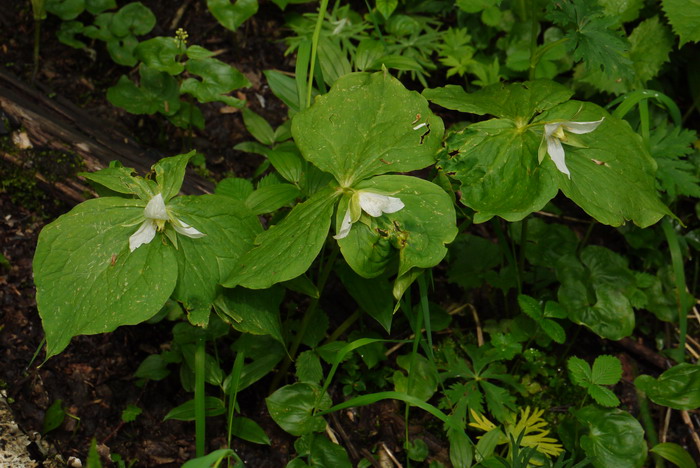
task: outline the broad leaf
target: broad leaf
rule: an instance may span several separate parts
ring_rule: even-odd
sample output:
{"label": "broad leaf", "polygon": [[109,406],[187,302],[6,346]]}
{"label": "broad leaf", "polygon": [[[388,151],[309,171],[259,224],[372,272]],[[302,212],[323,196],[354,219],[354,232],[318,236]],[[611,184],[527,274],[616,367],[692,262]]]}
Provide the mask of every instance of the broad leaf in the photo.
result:
{"label": "broad leaf", "polygon": [[662,0],[662,6],[674,31],[680,38],[680,47],[689,42],[696,42],[700,41],[700,0]]}
{"label": "broad leaf", "polygon": [[162,235],[132,252],[129,251],[129,238],[137,229],[143,217],[144,201],[108,197],[86,201],[45,227],[40,234],[33,265],[37,294],[37,303],[47,338],[47,358],[59,353],[66,347],[73,336],[109,332],[122,325],[138,324],[149,319],[159,311],[174,289],[177,280],[178,268],[173,249],[162,242]]}
{"label": "broad leaf", "polygon": [[157,37],[141,42],[136,48],[134,52],[137,58],[150,68],[167,73],[171,75],[177,75],[183,72],[185,67],[183,63],[178,60],[179,56],[183,54],[183,50],[178,46],[178,42],[171,37]]}
{"label": "broad leaf", "polygon": [[329,93],[318,97],[312,106],[294,117],[292,123],[292,134],[303,156],[323,171],[330,172],[343,187],[351,187],[356,183],[371,176],[391,172],[405,172],[423,168],[433,163],[435,155],[440,146],[444,127],[441,119],[431,112],[425,99],[416,92],[409,91],[397,80],[386,73],[380,72],[375,74],[357,73],[344,76],[337,81]]}
{"label": "broad leaf", "polygon": [[643,465],[647,455],[647,448],[644,436],[644,431],[638,421],[628,413],[620,410],[612,410],[604,409],[593,406],[587,406],[576,411],[575,415],[579,422],[587,428],[587,434],[581,436],[580,443],[588,458],[592,460],[592,465],[597,468],[638,468]]}
{"label": "broad leaf", "polygon": [[116,37],[123,38],[131,35],[138,36],[147,34],[152,30],[156,23],[156,18],[151,10],[140,2],[133,2],[124,6],[112,16],[112,20],[109,26],[110,30]]}
{"label": "broad leaf", "polygon": [[587,246],[581,253],[581,261],[571,254],[563,257],[557,262],[556,273],[561,283],[558,293],[559,302],[568,310],[569,318],[576,323],[585,325],[601,336],[613,340],[618,340],[631,334],[635,323],[634,313],[629,298],[636,290],[634,276],[627,267],[625,259],[605,248],[596,246]]}
{"label": "broad leaf", "polygon": [[226,94],[236,89],[250,86],[250,83],[240,71],[223,62],[213,58],[187,60],[186,67],[187,72],[202,77],[201,81],[194,78],[188,78],[181,83],[180,92],[190,94],[196,98],[200,103],[215,102],[221,102],[236,107],[242,107],[243,101]]}
{"label": "broad leaf", "polygon": [[229,0],[207,0],[207,6],[209,10],[221,25],[230,30],[234,31],[246,20],[255,14],[258,10],[258,0],[237,0],[233,3]]}
{"label": "broad leaf", "polygon": [[320,411],[330,408],[332,401],[327,393],[322,394],[320,386],[307,383],[297,383],[282,387],[266,398],[267,407],[271,417],[285,431],[295,436],[299,436],[315,432],[322,432],[327,424],[321,416],[314,416],[314,410]]}
{"label": "broad leaf", "polygon": [[696,468],[697,465],[689,453],[679,445],[674,443],[661,443],[654,446],[654,447],[649,451],[660,456],[681,468]]}
{"label": "broad leaf", "polygon": [[231,275],[241,255],[252,248],[254,238],[262,230],[257,217],[239,203],[219,195],[183,196],[173,199],[169,207],[175,217],[206,235],[200,238],[194,238],[178,235],[176,256],[179,270],[178,283],[173,296],[190,308],[208,308],[217,296],[217,286]]}
{"label": "broad leaf", "polygon": [[660,375],[657,380],[652,377],[647,375],[641,375],[635,379],[635,386],[644,392],[655,403],[680,410],[693,410],[700,407],[700,365],[685,363],[681,363],[669,369]]}
{"label": "broad leaf", "polygon": [[259,235],[255,242],[256,246],[241,257],[238,265],[232,275],[221,284],[228,287],[239,285],[253,289],[265,289],[275,283],[290,280],[304,273],[309,267],[320,251],[329,231],[333,206],[337,198],[336,192],[329,188],[319,192],[306,202],[298,205],[278,224]]}
{"label": "broad leaf", "polygon": [[261,291],[242,288],[226,289],[217,299],[214,304],[217,311],[228,317],[227,322],[231,322],[231,326],[239,331],[256,335],[269,335],[285,347],[279,308],[285,291],[276,285],[271,288]]}

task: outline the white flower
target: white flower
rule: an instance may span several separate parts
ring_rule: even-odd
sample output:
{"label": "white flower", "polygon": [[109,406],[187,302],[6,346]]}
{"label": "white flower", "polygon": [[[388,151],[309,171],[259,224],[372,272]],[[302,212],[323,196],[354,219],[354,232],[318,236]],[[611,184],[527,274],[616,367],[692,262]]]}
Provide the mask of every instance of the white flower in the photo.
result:
{"label": "white flower", "polygon": [[[361,214],[360,210],[352,209],[353,204],[358,204],[362,211],[373,217],[378,217],[386,213],[394,213],[400,210],[404,207],[404,203],[398,198],[360,190],[354,193],[337,234],[334,239],[340,239],[344,238],[349,234],[352,224],[358,220]],[[353,211],[357,214],[353,217]]]}
{"label": "white flower", "polygon": [[129,246],[131,253],[139,247],[152,241],[157,231],[164,229],[166,220],[169,221],[175,230],[177,232],[191,238],[199,238],[206,235],[190,226],[170,214],[163,200],[162,194],[159,193],[151,198],[144,209],[144,215],[145,219],[138,229],[129,239]]}
{"label": "white flower", "polygon": [[[565,174],[570,178],[570,173],[565,162],[565,154],[562,142],[573,144],[573,142],[569,142],[565,130],[571,133],[578,134],[583,134],[592,132],[601,124],[604,118],[599,119],[601,120],[589,122],[572,122],[568,121],[545,124],[544,137],[546,144],[546,150],[559,171]],[[542,156],[539,157],[541,162]]]}

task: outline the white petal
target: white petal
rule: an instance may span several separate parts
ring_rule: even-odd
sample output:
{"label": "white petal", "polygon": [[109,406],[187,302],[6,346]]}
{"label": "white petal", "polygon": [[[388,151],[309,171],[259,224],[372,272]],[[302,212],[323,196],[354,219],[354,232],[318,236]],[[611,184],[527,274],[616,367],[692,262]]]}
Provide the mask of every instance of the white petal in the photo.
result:
{"label": "white petal", "polygon": [[564,122],[563,125],[566,130],[572,133],[578,134],[582,134],[589,133],[593,131],[604,121],[604,117],[597,121],[585,122]]}
{"label": "white petal", "polygon": [[545,124],[545,137],[549,139],[557,130],[561,127],[562,123],[551,123],[549,124]]}
{"label": "white petal", "polygon": [[191,238],[200,238],[206,236],[206,234],[202,233],[195,228],[187,224],[176,218],[171,219],[171,223],[176,232]]}
{"label": "white petal", "polygon": [[131,252],[132,252],[139,247],[144,244],[150,243],[155,236],[157,230],[154,221],[150,219],[146,219],[135,233],[130,236],[129,241],[129,247]]}
{"label": "white petal", "polygon": [[337,233],[333,238],[337,240],[347,237],[350,231],[352,226],[350,209],[348,209],[345,214],[342,222],[340,228]]}
{"label": "white petal", "polygon": [[562,145],[558,138],[551,137],[546,137],[547,145],[547,151],[559,171],[565,174],[570,178],[570,173],[565,163],[565,153]]}
{"label": "white petal", "polygon": [[166,207],[162,195],[159,193],[153,197],[152,197],[146,206],[144,212],[144,217],[151,219],[164,220],[168,220],[168,217]]}
{"label": "white petal", "polygon": [[393,213],[403,208],[404,206],[403,202],[398,198],[364,191],[359,191],[359,202],[362,209],[368,214],[373,217],[378,217],[385,213]]}

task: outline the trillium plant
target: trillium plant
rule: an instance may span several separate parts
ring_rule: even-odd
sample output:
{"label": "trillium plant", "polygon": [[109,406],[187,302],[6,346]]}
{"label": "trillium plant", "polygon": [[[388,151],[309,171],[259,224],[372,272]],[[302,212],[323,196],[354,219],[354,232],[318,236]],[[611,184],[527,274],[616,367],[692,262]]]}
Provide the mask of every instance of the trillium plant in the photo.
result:
{"label": "trillium plant", "polygon": [[565,131],[576,134],[583,134],[592,132],[601,124],[605,117],[593,122],[565,122],[549,123],[544,125],[544,138],[538,154],[538,161],[541,163],[544,157],[545,151],[551,158],[558,170],[570,178],[570,172],[566,165],[565,158],[565,152],[562,143],[581,147],[571,135],[567,135]]}

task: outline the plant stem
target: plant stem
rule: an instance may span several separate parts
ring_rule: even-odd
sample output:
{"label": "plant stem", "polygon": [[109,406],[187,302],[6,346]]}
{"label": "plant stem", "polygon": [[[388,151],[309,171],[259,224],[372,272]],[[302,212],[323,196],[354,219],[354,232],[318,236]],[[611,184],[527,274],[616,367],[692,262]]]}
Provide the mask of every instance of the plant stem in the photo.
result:
{"label": "plant stem", "polygon": [[34,37],[33,60],[33,67],[32,71],[31,80],[33,82],[35,81],[38,73],[39,66],[40,38],[42,20],[35,18],[34,23]]}
{"label": "plant stem", "polygon": [[282,379],[286,374],[291,364],[296,357],[299,348],[310,323],[315,314],[319,304],[320,297],[337,258],[340,249],[335,242],[332,252],[324,265],[319,275],[317,283],[317,289],[319,292],[319,298],[313,298],[310,303],[305,313],[299,330],[295,336],[293,341],[290,347],[289,352],[282,364],[279,371],[273,380],[271,386],[271,390],[276,389]]}
{"label": "plant stem", "polygon": [[322,26],[328,6],[328,0],[321,0],[318,12],[317,20],[312,38],[312,45],[310,61],[310,69],[308,78],[307,95],[306,97],[307,107],[310,107],[311,103],[313,86],[314,72],[321,30]]}
{"label": "plant stem", "polygon": [[197,340],[194,359],[195,371],[194,403],[195,417],[195,431],[196,457],[201,457],[205,455],[206,419],[205,390],[206,342],[203,332]]}
{"label": "plant stem", "polygon": [[676,289],[676,302],[678,310],[679,326],[680,333],[679,342],[678,355],[673,357],[679,362],[685,361],[685,349],[687,330],[687,308],[690,304],[688,295],[686,293],[686,284],[683,260],[682,254],[679,243],[678,236],[667,216],[661,222],[662,227],[669,249],[671,257]]}
{"label": "plant stem", "polygon": [[[659,443],[658,437],[650,410],[646,395],[638,389],[636,389],[641,422],[644,428],[647,439],[652,447]],[[656,468],[664,468],[665,466],[662,457],[656,454],[652,454],[654,459]]]}
{"label": "plant stem", "polygon": [[345,319],[333,332],[324,342],[326,344],[331,343],[337,340],[352,324],[358,320],[361,314],[360,310],[358,309]]}

